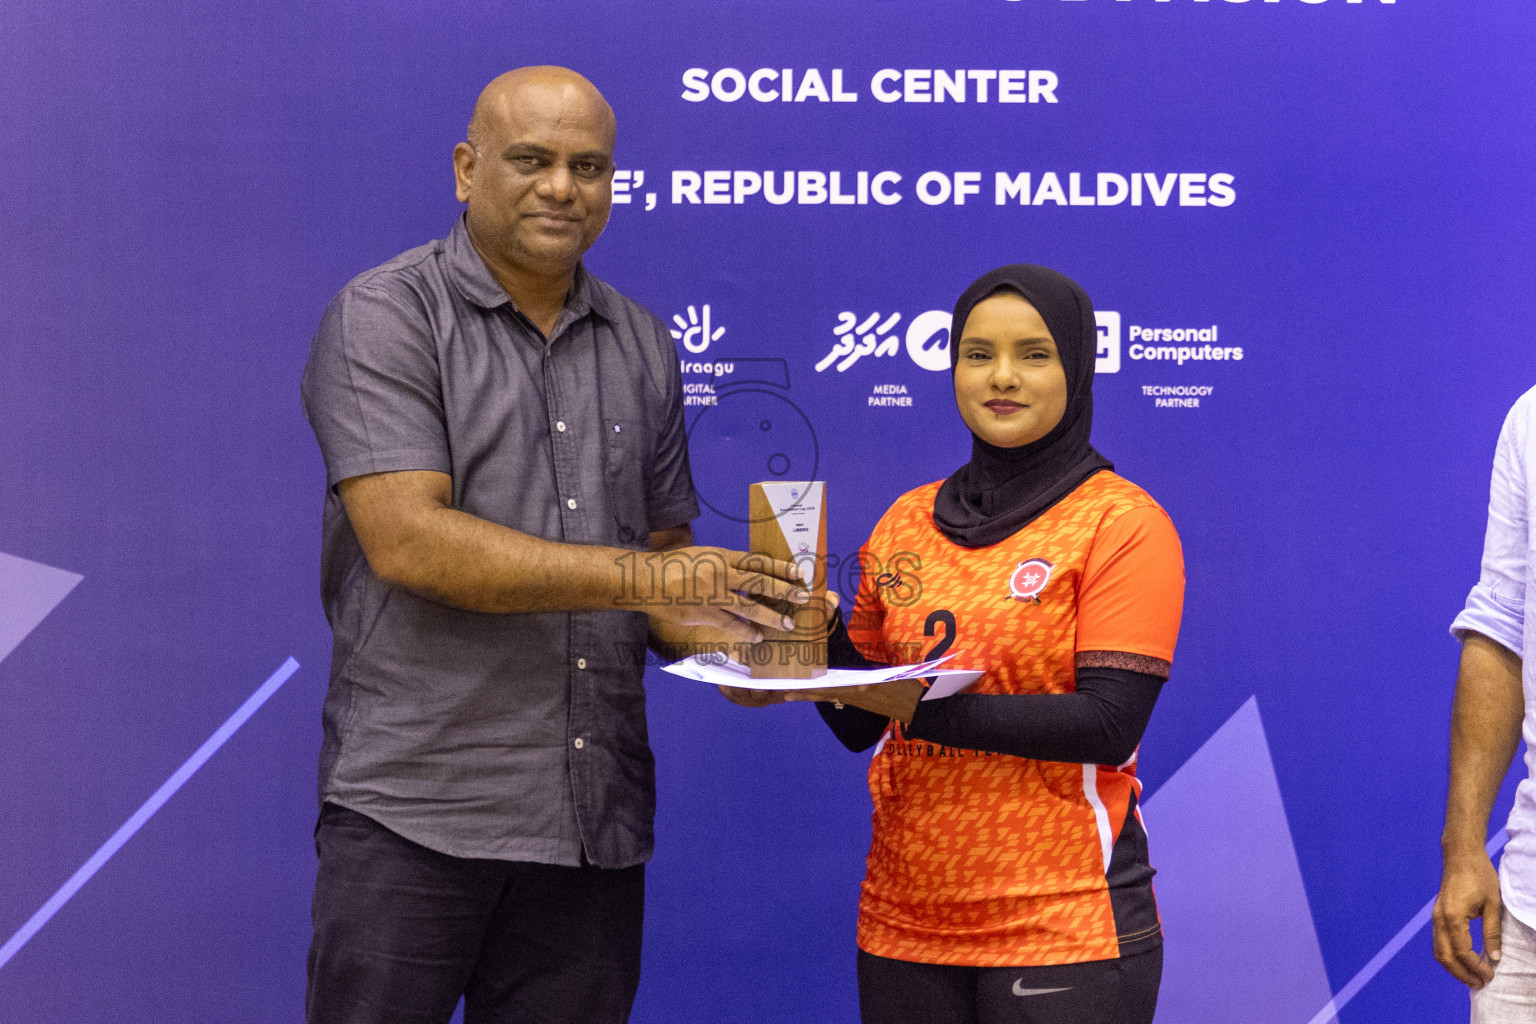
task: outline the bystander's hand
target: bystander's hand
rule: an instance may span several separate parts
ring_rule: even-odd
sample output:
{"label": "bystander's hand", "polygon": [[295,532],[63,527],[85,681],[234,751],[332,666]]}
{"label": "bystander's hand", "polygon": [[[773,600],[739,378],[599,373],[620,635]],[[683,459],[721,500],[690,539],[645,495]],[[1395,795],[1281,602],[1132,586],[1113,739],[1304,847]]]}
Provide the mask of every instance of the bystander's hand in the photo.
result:
{"label": "bystander's hand", "polygon": [[[1460,857],[1447,856],[1440,891],[1435,902],[1433,914],[1433,944],[1435,959],[1457,979],[1474,988],[1480,988],[1492,980],[1500,954],[1502,903],[1498,875],[1486,853],[1479,848]],[[1482,922],[1484,952],[1480,954],[1474,949],[1469,921],[1479,917]]]}

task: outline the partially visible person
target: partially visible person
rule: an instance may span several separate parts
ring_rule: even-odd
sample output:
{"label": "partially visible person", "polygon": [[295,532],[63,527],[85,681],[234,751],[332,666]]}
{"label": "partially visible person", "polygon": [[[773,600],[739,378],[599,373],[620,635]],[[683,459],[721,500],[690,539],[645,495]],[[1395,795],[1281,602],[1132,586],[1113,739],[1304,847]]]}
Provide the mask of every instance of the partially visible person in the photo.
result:
{"label": "partially visible person", "polygon": [[921,681],[906,680],[870,687],[768,694],[729,689],[726,696],[747,705],[810,698],[845,746],[858,751],[880,743],[869,769],[874,831],[860,903],[857,937],[860,1004],[864,1024],[1150,1024],[1161,978],[1162,938],[1139,803],[1135,753],[1171,664],[1182,612],[1184,573],[1180,542],[1168,515],[1145,491],[1119,476],[1090,443],[1097,328],[1089,297],[1070,279],[1043,267],[1013,264],[980,277],[959,298],[950,331],[956,405],[973,436],[971,460],[947,479],[904,494],[879,521],[861,554],[866,570],[846,630],[838,618],[830,644],[833,665],[906,664],[949,653],[954,667],[986,670],[968,693],[923,702]]}
{"label": "partially visible person", "polygon": [[[326,309],[303,378],[303,401],[327,467],[320,590],[335,639],[320,764],[320,810],[307,1007],[310,1024],[446,1024],[463,996],[467,1024],[525,1021],[613,1024],[626,1020],[638,985],[646,861],[653,851],[654,777],[641,674],[647,641],[753,642],[784,617],[749,596],[806,601],[795,566],[690,544],[698,506],[690,474],[676,349],[660,320],[584,269],[580,258],[602,231],[610,211],[615,119],[606,101],[588,80],[562,67],[512,70],[488,84],[452,157],[458,198],[468,207],[447,237],[409,251],[351,281]],[[666,601],[664,579],[706,600]]]}
{"label": "partially visible person", "polygon": [[[1533,388],[1516,401],[1503,424],[1494,459],[1486,537],[1480,577],[1450,629],[1463,643],[1453,707],[1447,811],[1442,841],[1443,876],[1433,915],[1434,956],[1451,974],[1471,988],[1471,1020],[1476,1024],[1511,1024],[1536,1021],[1536,676],[1522,663],[1536,620],[1525,613],[1536,567],[1529,524],[1535,507],[1530,482],[1536,471],[1536,392]],[[1520,782],[1506,826],[1508,842],[1497,872],[1486,847],[1489,820],[1494,802],[1524,732],[1527,776]],[[1470,924],[1475,919],[1481,922],[1484,952],[1475,950]]]}

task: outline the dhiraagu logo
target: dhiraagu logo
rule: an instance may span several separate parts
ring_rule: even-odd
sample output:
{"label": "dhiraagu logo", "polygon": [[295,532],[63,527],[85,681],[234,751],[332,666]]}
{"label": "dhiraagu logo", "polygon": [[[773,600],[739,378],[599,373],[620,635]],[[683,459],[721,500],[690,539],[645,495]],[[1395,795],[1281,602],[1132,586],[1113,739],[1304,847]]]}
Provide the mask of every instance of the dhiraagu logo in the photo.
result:
{"label": "dhiraagu logo", "polygon": [[724,335],[726,329],[722,326],[713,326],[711,318],[711,308],[709,304],[703,304],[701,318],[699,308],[689,304],[686,311],[687,315],[686,320],[682,314],[674,314],[673,321],[677,326],[670,330],[671,336],[682,345],[690,353],[698,354],[706,351],[711,343]]}

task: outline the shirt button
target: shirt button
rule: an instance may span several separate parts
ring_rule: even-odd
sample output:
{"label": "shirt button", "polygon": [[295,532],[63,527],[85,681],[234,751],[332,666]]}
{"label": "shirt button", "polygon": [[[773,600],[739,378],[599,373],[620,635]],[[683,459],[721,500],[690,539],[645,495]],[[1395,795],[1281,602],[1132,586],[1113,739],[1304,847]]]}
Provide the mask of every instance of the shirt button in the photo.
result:
{"label": "shirt button", "polygon": [[567,504],[568,509],[575,510],[577,507],[577,501],[573,498],[567,500],[566,504]]}
{"label": "shirt button", "polygon": [[557,431],[562,432],[566,432],[566,424],[562,421],[557,421],[556,426]]}
{"label": "shirt button", "polygon": [[584,747],[584,739],[577,737],[573,742],[574,747],[579,750]]}
{"label": "shirt button", "polygon": [[586,660],[583,658],[578,658],[577,663],[577,668],[580,670],[585,670],[587,666]]}

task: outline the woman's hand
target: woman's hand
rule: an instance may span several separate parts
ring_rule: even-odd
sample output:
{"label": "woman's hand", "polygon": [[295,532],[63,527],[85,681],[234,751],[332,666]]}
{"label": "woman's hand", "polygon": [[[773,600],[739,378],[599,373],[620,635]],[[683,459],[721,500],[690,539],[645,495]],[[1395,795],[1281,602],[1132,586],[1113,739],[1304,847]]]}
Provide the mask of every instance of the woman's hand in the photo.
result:
{"label": "woman's hand", "polygon": [[927,686],[919,679],[903,679],[884,683],[823,689],[796,690],[783,692],[780,699],[787,701],[821,701],[853,706],[909,724]]}
{"label": "woman's hand", "polygon": [[743,707],[759,708],[786,701],[786,691],[743,688],[721,685],[717,687],[722,695],[732,702]]}

